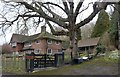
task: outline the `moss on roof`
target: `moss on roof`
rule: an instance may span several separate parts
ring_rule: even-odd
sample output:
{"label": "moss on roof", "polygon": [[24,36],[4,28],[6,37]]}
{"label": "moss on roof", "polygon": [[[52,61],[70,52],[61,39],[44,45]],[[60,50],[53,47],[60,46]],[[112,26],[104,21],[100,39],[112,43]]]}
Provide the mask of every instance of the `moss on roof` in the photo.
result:
{"label": "moss on roof", "polygon": [[47,38],[56,40],[60,40],[60,39],[50,33],[46,32],[42,32],[39,36],[38,34],[38,37],[34,39],[44,38]]}
{"label": "moss on roof", "polygon": [[17,34],[13,34],[13,38],[14,37],[17,39],[13,41],[24,43],[22,42],[26,42],[33,41],[39,39],[45,39],[43,38],[48,39],[50,39],[62,41],[62,40],[58,38],[54,35],[50,34],[52,33],[44,32],[39,33],[34,35],[29,36]]}
{"label": "moss on roof", "polygon": [[[16,42],[23,43],[28,37],[29,39],[29,36],[18,34],[13,34],[10,42]],[[15,38],[16,39],[12,40],[13,36]]]}

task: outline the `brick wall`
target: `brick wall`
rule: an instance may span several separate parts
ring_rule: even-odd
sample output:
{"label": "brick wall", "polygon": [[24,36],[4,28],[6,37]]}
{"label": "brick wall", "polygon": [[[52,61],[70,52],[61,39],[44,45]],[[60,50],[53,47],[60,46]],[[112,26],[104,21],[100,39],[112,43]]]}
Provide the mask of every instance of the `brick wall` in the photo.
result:
{"label": "brick wall", "polygon": [[[43,39],[39,40],[41,39],[34,41],[32,43],[32,48],[35,49],[39,49],[41,54],[42,52],[44,54],[46,51],[46,46],[47,48],[46,41],[47,40]],[[36,41],[39,41],[39,43],[36,43]]]}
{"label": "brick wall", "polygon": [[56,44],[56,41],[52,41],[52,44],[48,44],[48,48],[52,49],[53,53],[59,52],[58,51],[58,49],[62,49],[62,46],[60,42],[60,44]]}
{"label": "brick wall", "polygon": [[[54,41],[53,39],[51,44],[48,44],[47,39],[41,39],[33,41],[31,43],[31,48],[35,49],[39,49],[41,51],[39,52],[43,54],[46,53],[48,48],[52,49],[53,53],[58,52],[58,49],[62,49],[62,47],[61,43],[57,44],[56,43],[55,39]],[[12,48],[13,51],[18,51],[23,49],[24,45],[23,43],[17,43],[16,47]],[[36,43],[36,41],[39,41],[39,43]],[[15,40],[15,39],[14,38],[14,40]]]}
{"label": "brick wall", "polygon": [[36,40],[40,42],[38,43],[35,42],[37,41],[33,41],[31,44],[33,49],[39,49],[41,51],[39,52],[43,54],[46,53],[48,48],[52,49],[53,53],[58,52],[58,49],[62,49],[62,46],[60,42],[60,44],[56,44],[56,41],[54,40],[52,40],[52,44],[48,44],[47,41],[47,39],[38,39],[40,40]]}
{"label": "brick wall", "polygon": [[13,52],[17,51],[22,50],[22,49],[24,45],[21,43],[17,43],[16,47],[12,47],[12,51],[15,51]]}

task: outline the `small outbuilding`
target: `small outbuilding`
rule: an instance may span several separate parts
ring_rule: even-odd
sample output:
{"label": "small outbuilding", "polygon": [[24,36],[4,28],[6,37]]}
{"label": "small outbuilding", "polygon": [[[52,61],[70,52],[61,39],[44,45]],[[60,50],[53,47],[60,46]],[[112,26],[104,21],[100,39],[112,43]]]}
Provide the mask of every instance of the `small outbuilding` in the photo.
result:
{"label": "small outbuilding", "polygon": [[95,47],[99,44],[100,38],[101,37],[95,37],[97,38],[84,39],[79,41],[78,44],[79,53],[81,53],[92,54],[94,49],[95,49]]}

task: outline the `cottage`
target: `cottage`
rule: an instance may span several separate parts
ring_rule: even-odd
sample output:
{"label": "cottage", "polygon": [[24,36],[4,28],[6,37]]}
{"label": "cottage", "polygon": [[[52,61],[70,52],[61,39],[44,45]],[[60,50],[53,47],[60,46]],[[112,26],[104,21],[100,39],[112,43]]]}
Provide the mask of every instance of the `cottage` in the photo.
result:
{"label": "cottage", "polygon": [[17,53],[19,52],[23,53],[24,52],[35,52],[37,54],[54,54],[62,51],[62,43],[61,45],[62,41],[62,40],[58,38],[50,33],[49,34],[46,30],[46,28],[47,27],[43,26],[41,28],[41,33],[40,33],[33,35],[29,36],[17,34],[13,34],[11,39],[10,42],[11,45],[13,50],[16,54],[17,51]]}
{"label": "cottage", "polygon": [[92,52],[95,47],[99,44],[100,37],[95,37],[97,38],[84,39],[79,41],[78,44],[78,48],[80,53],[88,53],[86,54],[90,53],[88,54],[92,53],[94,52]]}

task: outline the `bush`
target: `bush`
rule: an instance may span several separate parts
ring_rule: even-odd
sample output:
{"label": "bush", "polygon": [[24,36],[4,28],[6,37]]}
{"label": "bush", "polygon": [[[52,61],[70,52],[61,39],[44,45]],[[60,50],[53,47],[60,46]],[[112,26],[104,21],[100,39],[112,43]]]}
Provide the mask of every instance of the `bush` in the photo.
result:
{"label": "bush", "polygon": [[112,51],[112,52],[109,56],[109,58],[114,59],[119,59],[120,53],[119,55],[118,50],[114,50],[116,51]]}
{"label": "bush", "polygon": [[96,56],[100,53],[105,53],[106,49],[103,45],[98,45],[96,48],[96,52],[95,56]]}
{"label": "bush", "polygon": [[105,53],[106,49],[103,45],[100,45],[96,47],[97,52],[100,53]]}

